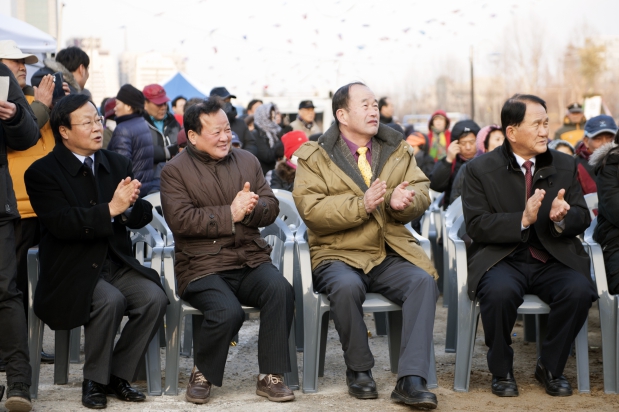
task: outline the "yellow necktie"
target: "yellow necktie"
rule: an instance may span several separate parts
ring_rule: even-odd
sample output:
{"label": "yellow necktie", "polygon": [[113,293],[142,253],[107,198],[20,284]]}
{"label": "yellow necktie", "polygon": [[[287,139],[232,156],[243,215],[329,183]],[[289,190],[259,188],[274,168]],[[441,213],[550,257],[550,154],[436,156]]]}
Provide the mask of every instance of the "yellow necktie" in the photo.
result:
{"label": "yellow necktie", "polygon": [[369,149],[366,147],[360,147],[356,150],[359,155],[358,162],[358,166],[361,172],[361,174],[367,186],[370,187],[372,172],[371,167],[366,157],[366,153]]}

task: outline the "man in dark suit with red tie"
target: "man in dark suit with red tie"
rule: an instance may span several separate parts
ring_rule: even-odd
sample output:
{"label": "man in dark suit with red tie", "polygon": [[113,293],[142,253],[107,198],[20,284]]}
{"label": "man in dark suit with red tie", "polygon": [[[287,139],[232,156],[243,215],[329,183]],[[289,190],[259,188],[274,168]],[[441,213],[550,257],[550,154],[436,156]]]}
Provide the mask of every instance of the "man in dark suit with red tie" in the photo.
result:
{"label": "man in dark suit with red tie", "polygon": [[578,237],[590,225],[590,216],[577,177],[574,158],[559,152],[548,150],[548,118],[545,101],[533,95],[516,95],[506,101],[501,112],[502,129],[506,139],[501,147],[471,161],[466,170],[462,199],[467,234],[474,240],[468,252],[468,294],[471,299],[478,298],[488,351],[488,363],[492,376],[492,392],[499,396],[518,396],[518,389],[513,374],[513,352],[510,335],[524,294],[535,294],[550,306],[547,335],[542,344],[541,356],[536,365],[535,376],[545,387],[547,393],[554,396],[570,396],[572,389],[563,372],[572,343],[586,320],[588,311],[597,295],[590,277],[589,259]]}

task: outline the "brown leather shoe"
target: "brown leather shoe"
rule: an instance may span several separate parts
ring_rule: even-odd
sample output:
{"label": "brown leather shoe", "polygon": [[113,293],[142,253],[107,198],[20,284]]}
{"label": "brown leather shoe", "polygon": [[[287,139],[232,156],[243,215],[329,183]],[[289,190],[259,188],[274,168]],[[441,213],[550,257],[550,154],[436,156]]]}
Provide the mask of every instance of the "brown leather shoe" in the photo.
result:
{"label": "brown leather shoe", "polygon": [[190,378],[186,393],[186,401],[198,404],[202,404],[207,403],[210,397],[212,384],[208,381],[198,369],[194,365]]}
{"label": "brown leather shoe", "polygon": [[295,397],[293,392],[284,384],[282,375],[268,374],[262,380],[258,377],[256,393],[257,395],[267,397],[270,401],[279,402],[294,400]]}

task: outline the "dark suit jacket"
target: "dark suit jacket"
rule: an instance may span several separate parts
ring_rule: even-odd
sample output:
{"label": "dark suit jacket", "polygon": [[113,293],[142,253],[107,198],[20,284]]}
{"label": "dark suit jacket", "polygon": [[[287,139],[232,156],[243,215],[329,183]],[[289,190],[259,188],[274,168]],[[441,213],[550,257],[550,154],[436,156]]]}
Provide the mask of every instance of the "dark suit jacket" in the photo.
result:
{"label": "dark suit jacket", "polygon": [[[470,298],[474,299],[479,281],[487,271],[507,256],[523,242],[527,242],[530,230],[521,231],[521,221],[526,202],[526,186],[524,176],[514,156],[508,141],[505,140],[504,144],[499,148],[467,162],[462,197],[462,202],[467,234],[474,240],[468,252],[468,293]],[[571,156],[555,151],[548,150],[537,156],[532,189],[544,189],[546,193],[534,225],[539,240],[546,251],[560,262],[590,278],[590,265],[588,256],[577,237],[589,226],[591,219],[577,176],[577,169],[575,161]],[[565,229],[559,234],[549,216],[552,203],[561,188],[566,190],[565,199],[571,208],[565,217]]]}
{"label": "dark suit jacket", "polygon": [[132,248],[127,228],[140,228],[152,221],[152,205],[146,201],[139,199],[134,205],[129,216],[120,215],[111,220],[108,205],[121,179],[132,175],[132,163],[124,156],[105,150],[99,150],[95,155],[95,179],[86,171],[82,163],[62,144],[57,144],[51,153],[32,164],[25,174],[26,188],[33,207],[41,223],[40,260],[40,275],[34,298],[34,310],[37,316],[53,329],[67,330],[85,324],[89,319],[92,295],[105,259],[110,251],[127,265],[161,286],[157,272],[141,265],[132,255]]}

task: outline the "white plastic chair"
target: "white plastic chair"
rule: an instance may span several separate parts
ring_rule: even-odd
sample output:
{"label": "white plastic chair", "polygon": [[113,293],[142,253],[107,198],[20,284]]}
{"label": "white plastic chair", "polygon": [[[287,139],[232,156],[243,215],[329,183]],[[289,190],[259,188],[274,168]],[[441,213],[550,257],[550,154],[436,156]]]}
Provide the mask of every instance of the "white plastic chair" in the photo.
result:
{"label": "white plastic chair", "polygon": [[[467,293],[467,283],[468,267],[466,247],[463,240],[458,236],[458,232],[464,224],[464,216],[460,216],[451,227],[449,236],[455,247],[456,255],[457,288],[458,292],[458,312],[457,347],[454,380],[454,392],[468,392],[470,379],[472,358],[480,310],[478,300],[471,301]],[[587,323],[586,321],[576,338],[577,379],[579,392],[584,393],[590,393],[589,380],[588,347],[587,336]],[[525,295],[523,304],[518,308],[518,314],[533,314],[537,316],[550,313],[550,307],[535,295]],[[539,358],[541,350],[541,340],[539,328],[539,322],[537,336],[537,353]]]}
{"label": "white plastic chair", "polygon": [[[303,223],[295,234],[297,253],[300,264],[303,290],[304,316],[305,334],[303,368],[303,384],[302,389],[304,393],[316,393],[318,388],[318,377],[323,376],[328,326],[328,315],[330,311],[330,303],[326,295],[315,292],[313,286],[311,262],[309,247],[307,240],[307,228]],[[388,343],[390,358],[391,372],[397,374],[401,340],[402,316],[401,307],[387,299],[380,294],[368,293],[363,306],[363,312],[387,312],[388,321],[387,326]],[[438,388],[435,365],[434,350],[432,350],[428,380],[428,388]]]}
{"label": "white plastic chair", "polygon": [[458,320],[457,303],[458,298],[457,289],[457,283],[455,265],[455,248],[449,237],[449,232],[455,220],[463,214],[462,203],[461,197],[458,197],[448,208],[445,212],[442,225],[443,253],[443,306],[448,308],[445,350],[445,352],[452,353],[456,352],[457,338],[457,324]]}
{"label": "white plastic chair", "polygon": [[589,210],[592,221],[597,216],[595,215],[594,210],[598,209],[598,197],[597,193],[591,193],[584,196],[586,202]]}
{"label": "white plastic chair", "polygon": [[[174,272],[174,247],[168,245],[164,250],[164,274],[165,278],[164,287],[170,301],[166,313],[167,323],[166,327],[167,341],[166,352],[165,395],[178,395],[178,382],[180,347],[180,326],[184,317],[188,315],[198,315],[203,316],[201,312],[182,300],[178,295],[176,289],[176,280]],[[268,235],[274,235],[277,239],[270,239],[273,247],[272,258],[273,263],[292,285],[293,258],[294,250],[294,237],[286,224],[279,217],[274,223],[263,229],[261,234],[268,240]],[[289,349],[292,371],[283,376],[290,389],[298,389],[299,385],[296,353],[294,325],[291,329],[289,340]],[[259,309],[243,306],[244,313],[258,313]]]}
{"label": "white plastic chair", "polygon": [[[30,390],[31,396],[34,400],[38,395],[38,385],[39,381],[41,352],[44,324],[36,315],[33,308],[34,292],[38,283],[39,271],[39,253],[38,248],[31,248],[28,253],[28,291],[29,307],[28,322],[30,363],[32,371],[32,380]],[[66,330],[55,330],[55,351],[54,374],[54,384],[68,384],[70,342],[77,336],[78,352],[79,348],[80,326],[72,331]],[[150,341],[146,354],[146,374],[148,390],[148,394],[152,396],[158,396],[162,395],[161,382],[161,368],[159,347],[158,343],[159,339],[158,334]],[[159,272],[163,251],[163,242],[154,229],[148,225],[140,229],[133,229],[132,243],[147,243],[153,250],[152,256],[153,268]]]}
{"label": "white plastic chair", "polygon": [[592,273],[599,296],[598,305],[599,310],[602,339],[603,373],[604,377],[604,389],[605,393],[614,394],[619,393],[618,379],[619,374],[618,335],[618,324],[619,296],[609,294],[605,268],[604,258],[601,246],[593,239],[593,234],[598,221],[596,217],[590,226],[585,232],[584,237],[592,264]]}

